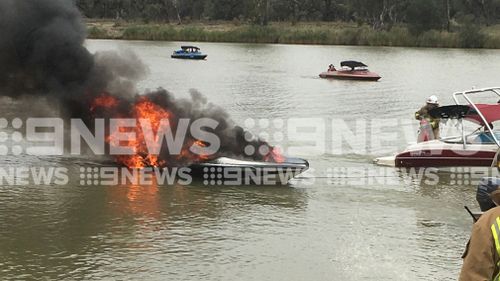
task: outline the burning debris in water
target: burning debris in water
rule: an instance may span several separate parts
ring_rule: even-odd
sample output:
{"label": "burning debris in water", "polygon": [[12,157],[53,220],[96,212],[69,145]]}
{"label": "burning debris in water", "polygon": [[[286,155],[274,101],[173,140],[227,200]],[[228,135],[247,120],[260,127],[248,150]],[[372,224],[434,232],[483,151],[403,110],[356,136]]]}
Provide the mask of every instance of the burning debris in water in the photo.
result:
{"label": "burning debris in water", "polygon": [[[285,160],[278,149],[272,147],[262,140],[247,141],[244,136],[249,133],[233,123],[226,112],[221,108],[208,102],[201,94],[192,89],[190,99],[176,99],[167,91],[162,89],[138,95],[135,84],[146,75],[147,69],[137,56],[129,52],[99,52],[92,54],[84,47],[85,29],[80,14],[72,1],[56,0],[1,0],[0,5],[0,31],[2,35],[0,42],[0,95],[15,98],[30,96],[43,96],[53,104],[59,103],[64,117],[80,118],[90,124],[93,119],[131,118],[136,120],[136,126],[130,130],[137,136],[125,144],[134,150],[134,155],[120,155],[115,158],[116,162],[127,167],[168,166],[177,166],[206,161],[221,156],[248,158],[243,149],[250,145],[257,150],[264,145],[269,152],[266,156],[256,153],[253,159],[271,162],[281,162]],[[205,118],[215,120],[218,125],[208,131],[217,136],[220,141],[220,148],[216,154],[199,153],[208,145],[187,131],[180,153],[172,154],[167,147],[147,147],[152,135],[146,133],[140,125],[140,120],[148,120],[154,135],[160,130],[167,128],[176,133],[180,120],[193,122]],[[106,138],[110,147],[119,145],[116,141],[117,134],[126,133],[122,127],[116,131],[110,131]],[[151,148],[159,153],[150,153]]]}

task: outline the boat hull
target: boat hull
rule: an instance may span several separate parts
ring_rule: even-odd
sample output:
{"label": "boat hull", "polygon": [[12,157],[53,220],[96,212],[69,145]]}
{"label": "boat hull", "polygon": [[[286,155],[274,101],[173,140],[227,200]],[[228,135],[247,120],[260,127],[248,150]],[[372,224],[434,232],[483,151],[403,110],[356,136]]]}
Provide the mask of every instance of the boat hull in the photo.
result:
{"label": "boat hull", "polygon": [[287,184],[289,180],[306,171],[309,167],[309,163],[305,160],[297,158],[288,158],[282,163],[251,161],[238,160],[229,158],[222,157],[212,161],[190,165],[191,175],[196,178],[203,179],[207,184],[214,185],[282,185]]}
{"label": "boat hull", "polygon": [[494,144],[467,144],[465,149],[463,144],[458,142],[449,142],[442,140],[431,140],[433,141],[422,142],[411,145],[404,151],[392,157],[383,157],[375,159],[375,164],[385,166],[392,166],[405,168],[418,167],[490,167],[496,165],[496,158],[498,147]]}
{"label": "boat hull", "polygon": [[463,155],[467,153],[461,153],[454,151],[447,151],[435,152],[427,150],[424,150],[417,153],[413,152],[405,152],[398,154],[395,158],[395,166],[398,167],[488,167],[492,166],[497,152],[491,151],[479,151],[473,154]]}
{"label": "boat hull", "polygon": [[320,74],[321,79],[322,78],[327,78],[345,80],[371,81],[377,81],[381,79],[381,78],[377,73],[366,71],[327,71],[329,72],[324,72]]}
{"label": "boat hull", "polygon": [[495,144],[467,144],[464,149],[463,143],[454,141],[432,140],[433,141],[421,142],[413,145],[409,147],[403,152],[395,156],[395,167],[474,167],[489,167],[495,164],[494,162],[498,148]]}
{"label": "boat hull", "polygon": [[206,59],[207,55],[171,55],[171,58],[176,59],[196,60],[202,60]]}

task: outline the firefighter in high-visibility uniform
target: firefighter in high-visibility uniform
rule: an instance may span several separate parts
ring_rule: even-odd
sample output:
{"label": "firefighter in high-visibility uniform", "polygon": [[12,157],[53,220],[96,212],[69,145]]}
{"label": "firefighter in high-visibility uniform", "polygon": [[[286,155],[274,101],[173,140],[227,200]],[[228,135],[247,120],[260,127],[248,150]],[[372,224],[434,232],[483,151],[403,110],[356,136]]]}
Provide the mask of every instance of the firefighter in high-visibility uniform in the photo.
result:
{"label": "firefighter in high-visibility uniform", "polygon": [[463,257],[463,263],[459,279],[459,281],[500,281],[500,207],[498,207],[500,202],[500,190],[498,189],[491,194],[492,201],[498,206],[485,212],[473,226],[472,233],[470,239]]}
{"label": "firefighter in high-visibility uniform", "polygon": [[[433,95],[426,99],[426,104],[422,108],[415,113],[415,119],[420,120],[421,122],[421,130],[420,134],[424,134],[425,136],[419,137],[420,141],[425,141],[435,139],[440,139],[440,133],[439,126],[440,120],[436,118],[430,117],[429,111],[440,106],[437,97]],[[429,124],[431,130],[426,129]]]}

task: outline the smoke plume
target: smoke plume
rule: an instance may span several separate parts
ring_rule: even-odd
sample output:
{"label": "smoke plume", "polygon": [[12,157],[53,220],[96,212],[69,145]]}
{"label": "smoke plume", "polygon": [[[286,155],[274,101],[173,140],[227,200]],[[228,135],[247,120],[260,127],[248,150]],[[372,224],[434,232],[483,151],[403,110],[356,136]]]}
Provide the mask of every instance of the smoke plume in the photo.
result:
{"label": "smoke plume", "polygon": [[[211,118],[219,122],[219,126],[213,131],[222,142],[220,152],[212,157],[227,156],[245,158],[244,148],[252,145],[256,150],[265,145],[272,155],[274,149],[262,140],[250,140],[243,129],[235,125],[223,109],[210,103],[198,92],[192,90],[190,99],[176,99],[167,91],[161,88],[156,91],[139,95],[135,84],[147,74],[147,68],[136,55],[128,51],[111,51],[91,53],[85,48],[86,29],[80,13],[72,1],[62,0],[1,0],[0,6],[0,95],[17,99],[29,97],[42,97],[53,104],[59,104],[62,117],[81,118],[90,124],[92,118],[136,117],[135,107],[146,99],[161,109],[170,112],[173,119],[169,122],[174,123],[181,118],[189,118],[193,120],[200,118]],[[171,157],[163,150],[157,162],[150,162],[148,155],[140,155],[144,165],[177,165],[206,160],[192,157]],[[103,95],[119,102],[119,106],[112,109],[97,110],[92,107]],[[261,160],[270,158],[256,152],[252,158]],[[192,136],[188,136],[186,146],[196,141]],[[119,163],[128,165],[128,162],[117,159]]]}

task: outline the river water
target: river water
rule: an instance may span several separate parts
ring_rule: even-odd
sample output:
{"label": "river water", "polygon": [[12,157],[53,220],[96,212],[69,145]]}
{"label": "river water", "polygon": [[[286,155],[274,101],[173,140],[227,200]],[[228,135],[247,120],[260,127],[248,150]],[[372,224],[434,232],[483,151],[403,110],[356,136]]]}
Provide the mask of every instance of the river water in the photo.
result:
{"label": "river water", "polygon": [[[398,152],[415,139],[401,133],[401,125],[414,126],[413,114],[430,94],[438,95],[442,104],[452,103],[452,91],[496,85],[500,61],[500,51],[368,47],[198,43],[209,56],[207,61],[170,60],[170,53],[184,42],[158,42],[89,40],[86,44],[91,51],[131,49],[149,66],[149,76],[138,85],[143,90],[163,87],[179,97],[188,97],[190,89],[196,89],[214,103],[226,109],[238,124],[254,125],[251,131],[266,131],[269,141],[287,147],[298,145],[287,129],[297,122],[324,122],[325,149],[304,148],[287,151],[309,160],[312,170],[287,186],[275,187],[206,187],[199,184],[166,186],[124,186],[108,187],[71,185],[0,185],[0,279],[147,280],[448,280],[457,278],[461,263],[461,255],[470,233],[471,221],[462,206],[477,208],[474,198],[476,182],[457,184],[449,173],[433,172],[426,181],[391,168],[383,169],[372,165],[373,158]],[[384,78],[376,83],[322,80],[318,76],[328,65],[344,59],[357,59],[365,62]],[[77,173],[76,165],[90,161],[84,158],[58,157],[37,158],[22,155],[2,158],[2,166],[31,165],[64,166]],[[339,148],[333,144],[342,130],[337,124],[342,123],[355,134]],[[0,105],[5,118],[20,112],[19,101]],[[384,146],[373,146],[374,127],[380,127],[383,122]],[[276,119],[281,120],[279,129],[269,129]],[[368,133],[364,136],[355,130],[365,126]]]}

